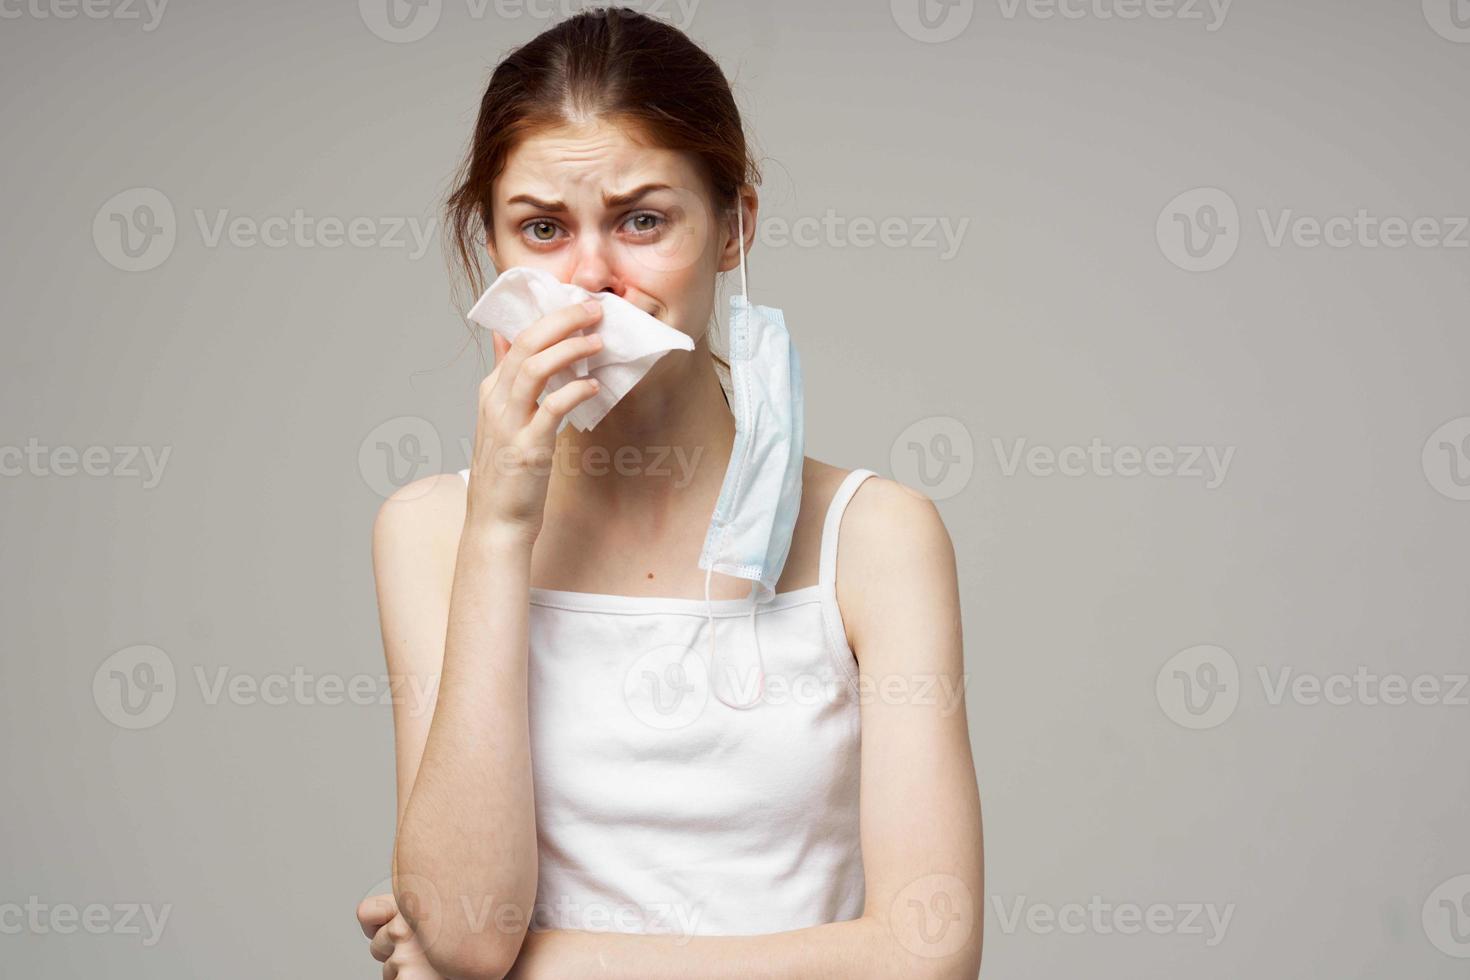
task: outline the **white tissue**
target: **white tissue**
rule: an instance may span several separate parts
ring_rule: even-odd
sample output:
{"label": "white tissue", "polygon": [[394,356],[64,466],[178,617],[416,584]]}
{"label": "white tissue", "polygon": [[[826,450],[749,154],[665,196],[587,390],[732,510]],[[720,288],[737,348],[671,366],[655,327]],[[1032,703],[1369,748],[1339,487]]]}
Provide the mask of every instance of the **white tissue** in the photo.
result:
{"label": "white tissue", "polygon": [[[503,271],[467,314],[471,321],[513,342],[519,333],[550,312],[593,298],[603,306],[602,316],[590,331],[601,335],[605,344],[600,351],[551,376],[542,391],[542,399],[570,382],[590,375],[600,382],[599,392],[570,411],[559,426],[558,432],[569,422],[582,431],[592,430],[665,353],[673,349],[694,350],[693,339],[610,292],[591,293],[580,287],[562,282],[547,271],[526,267],[512,267]],[[572,336],[585,335],[581,329]]]}

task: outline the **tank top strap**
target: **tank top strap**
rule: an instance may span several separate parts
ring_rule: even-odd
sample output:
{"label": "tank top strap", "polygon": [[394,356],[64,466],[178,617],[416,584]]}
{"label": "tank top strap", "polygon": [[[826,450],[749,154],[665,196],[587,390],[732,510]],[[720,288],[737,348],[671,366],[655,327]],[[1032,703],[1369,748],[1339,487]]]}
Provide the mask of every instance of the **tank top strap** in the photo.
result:
{"label": "tank top strap", "polygon": [[842,517],[848,503],[863,481],[869,477],[877,475],[874,470],[859,468],[849,473],[840,484],[829,505],[823,527],[819,571],[819,582],[828,592],[835,588],[839,531]]}

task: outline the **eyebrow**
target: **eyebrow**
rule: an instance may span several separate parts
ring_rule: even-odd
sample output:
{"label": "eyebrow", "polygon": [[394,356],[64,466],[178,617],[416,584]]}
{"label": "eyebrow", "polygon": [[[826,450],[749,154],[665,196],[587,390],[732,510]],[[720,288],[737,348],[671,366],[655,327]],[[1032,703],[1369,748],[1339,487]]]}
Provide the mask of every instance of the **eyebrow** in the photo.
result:
{"label": "eyebrow", "polygon": [[[630,204],[655,191],[671,189],[669,185],[662,183],[647,183],[621,193],[603,196],[604,207],[613,208]],[[565,203],[560,201],[546,201],[527,194],[518,194],[507,199],[507,205],[521,203],[529,204],[536,209],[551,212],[563,212],[567,210]]]}

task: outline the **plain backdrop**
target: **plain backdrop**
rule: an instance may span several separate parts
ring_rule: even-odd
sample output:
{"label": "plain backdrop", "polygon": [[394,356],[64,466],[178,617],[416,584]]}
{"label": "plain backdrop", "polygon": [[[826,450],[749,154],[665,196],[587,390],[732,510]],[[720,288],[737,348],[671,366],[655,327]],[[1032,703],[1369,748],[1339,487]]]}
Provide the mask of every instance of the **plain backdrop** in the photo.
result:
{"label": "plain backdrop", "polygon": [[[1466,670],[1470,533],[1469,183],[1470,10],[1462,0],[1240,0],[1233,4],[1118,0],[801,3],[651,0],[640,8],[683,27],[728,70],[765,169],[761,236],[749,260],[753,299],[785,310],[805,367],[808,454],[843,467],[867,466],[934,495],[955,543],[963,602],[968,711],[987,832],[986,977],[1463,977],[1470,945]],[[4,133],[0,386],[0,759],[0,973],[31,977],[376,977],[352,909],[387,873],[393,823],[392,740],[369,558],[370,522],[395,479],[466,466],[475,387],[487,367],[465,330],[433,224],[493,63],[577,5],[436,0],[417,7],[385,0],[129,3],[9,0],[0,6],[0,127]]]}

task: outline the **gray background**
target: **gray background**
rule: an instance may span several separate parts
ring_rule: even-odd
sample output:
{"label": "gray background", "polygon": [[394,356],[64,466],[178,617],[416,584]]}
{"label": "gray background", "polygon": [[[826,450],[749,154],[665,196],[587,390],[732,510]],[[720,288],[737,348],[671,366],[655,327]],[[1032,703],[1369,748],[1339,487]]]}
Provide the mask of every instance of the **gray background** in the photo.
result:
{"label": "gray background", "polygon": [[[1449,916],[1470,885],[1466,692],[1444,698],[1467,668],[1470,433],[1469,249],[1450,245],[1273,245],[1260,216],[1438,218],[1447,237],[1468,213],[1470,29],[1456,30],[1448,1],[1238,0],[1225,15],[1105,17],[1128,3],[1090,0],[1076,19],[998,1],[957,4],[926,34],[906,0],[818,4],[706,1],[650,11],[687,28],[731,73],[766,166],[762,237],[751,258],[753,298],[785,309],[806,366],[808,454],[840,466],[868,466],[935,494],[956,545],[964,604],[970,719],[987,833],[986,976],[1463,977],[1470,915]],[[217,678],[361,681],[380,694],[382,665],[368,552],[371,518],[395,478],[463,467],[481,361],[451,300],[442,253],[394,246],[392,219],[433,220],[493,62],[570,9],[444,0],[411,25],[423,38],[386,37],[381,2],[171,2],[151,30],[146,7],[97,6],[101,18],[39,0],[0,19],[5,151],[0,447],[40,447],[0,478],[0,730],[4,746],[0,903],[109,907],[103,931],[0,933],[7,976],[376,976],[352,909],[386,874],[394,816],[390,708],[286,691],[285,704],[210,692]],[[1185,473],[1068,475],[1004,461],[1016,442],[1053,448],[1105,446],[1234,448],[1222,483]],[[1323,678],[1360,669],[1443,683],[1439,703],[1386,705],[1354,692],[1342,706],[1269,696],[1283,670]],[[1064,932],[1044,917],[1095,899],[1113,905],[1231,908],[1229,930],[1120,933],[1107,915]],[[220,213],[258,223],[299,210],[313,221],[365,219],[372,243],[328,248],[310,237],[278,247],[206,237]],[[1197,188],[1219,188],[1239,210],[1220,216],[1213,271],[1189,271],[1170,201]],[[107,659],[140,644],[167,658],[147,727],[129,729]],[[167,198],[176,240],[156,237],[131,272],[111,215],[134,216],[140,187]],[[170,908],[158,942],[129,931],[115,906]],[[1183,699],[1193,648],[1204,645],[1223,686]],[[125,447],[170,453],[156,482]],[[824,221],[828,228],[793,244],[779,222]],[[1211,217],[1198,193],[1176,207],[1200,229]],[[888,244],[868,242],[860,228],[892,217]],[[953,255],[928,221],[965,229]],[[69,446],[102,475],[67,475]],[[406,451],[387,471],[378,443]]]}

